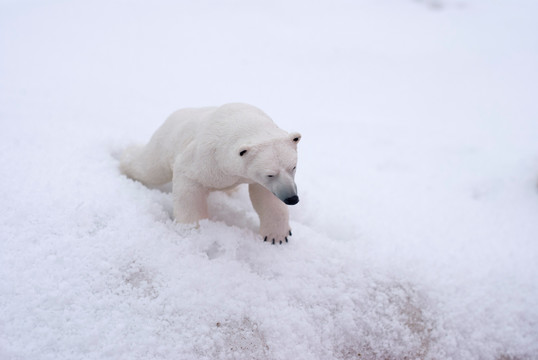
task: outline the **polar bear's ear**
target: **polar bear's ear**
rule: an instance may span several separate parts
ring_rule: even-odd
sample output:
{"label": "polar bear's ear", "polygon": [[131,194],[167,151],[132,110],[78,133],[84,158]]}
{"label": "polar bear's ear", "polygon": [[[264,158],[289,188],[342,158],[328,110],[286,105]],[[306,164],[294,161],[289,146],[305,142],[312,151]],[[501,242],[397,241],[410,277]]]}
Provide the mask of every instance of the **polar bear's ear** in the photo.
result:
{"label": "polar bear's ear", "polygon": [[250,146],[244,145],[240,147],[239,152],[238,152],[240,156],[244,156],[250,149]]}
{"label": "polar bear's ear", "polygon": [[293,132],[295,133],[291,133],[290,132],[289,137],[293,142],[297,143],[299,142],[301,138],[301,134],[297,132]]}

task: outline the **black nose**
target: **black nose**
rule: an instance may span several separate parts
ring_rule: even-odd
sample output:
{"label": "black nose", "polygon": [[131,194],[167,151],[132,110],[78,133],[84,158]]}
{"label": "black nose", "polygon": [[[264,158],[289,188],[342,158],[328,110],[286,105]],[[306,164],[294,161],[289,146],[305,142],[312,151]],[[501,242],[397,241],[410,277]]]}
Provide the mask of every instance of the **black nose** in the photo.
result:
{"label": "black nose", "polygon": [[294,195],[294,196],[287,198],[284,201],[285,204],[290,205],[294,205],[298,203],[299,201],[299,199],[297,195]]}

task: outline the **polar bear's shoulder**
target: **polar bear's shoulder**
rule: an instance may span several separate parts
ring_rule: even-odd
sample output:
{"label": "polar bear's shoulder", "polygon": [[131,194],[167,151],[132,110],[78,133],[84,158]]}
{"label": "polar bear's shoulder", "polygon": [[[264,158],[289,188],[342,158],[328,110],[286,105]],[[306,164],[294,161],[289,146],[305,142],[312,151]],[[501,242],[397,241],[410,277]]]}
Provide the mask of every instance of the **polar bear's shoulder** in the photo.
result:
{"label": "polar bear's shoulder", "polygon": [[272,120],[260,109],[254,106],[248,104],[242,103],[229,103],[221,106],[215,109],[214,116],[219,119],[226,120],[232,122],[240,122],[244,121],[255,122],[268,122],[272,123]]}
{"label": "polar bear's shoulder", "polygon": [[214,121],[218,122],[222,126],[228,126],[236,132],[241,132],[248,136],[253,136],[256,134],[272,132],[277,131],[278,133],[282,132],[268,115],[258,108],[249,104],[239,103],[231,103],[220,106],[216,109],[212,117]]}

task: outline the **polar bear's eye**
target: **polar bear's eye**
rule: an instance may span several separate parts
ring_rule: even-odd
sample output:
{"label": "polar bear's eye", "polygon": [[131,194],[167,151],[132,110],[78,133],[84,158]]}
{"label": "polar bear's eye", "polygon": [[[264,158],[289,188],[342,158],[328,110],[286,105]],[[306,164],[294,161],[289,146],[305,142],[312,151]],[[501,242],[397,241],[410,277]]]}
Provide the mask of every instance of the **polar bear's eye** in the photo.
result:
{"label": "polar bear's eye", "polygon": [[267,175],[268,178],[272,178],[275,176],[273,175]]}

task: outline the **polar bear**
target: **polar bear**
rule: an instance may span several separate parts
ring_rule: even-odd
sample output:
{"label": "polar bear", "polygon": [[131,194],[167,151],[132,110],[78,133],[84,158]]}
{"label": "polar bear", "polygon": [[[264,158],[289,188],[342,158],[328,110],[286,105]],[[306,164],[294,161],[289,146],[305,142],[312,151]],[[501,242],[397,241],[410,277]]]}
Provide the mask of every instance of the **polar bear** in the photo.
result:
{"label": "polar bear", "polygon": [[172,114],[154,134],[146,146],[129,146],[122,155],[119,168],[127,176],[149,186],[158,186],[172,181],[173,209],[175,220],[180,223],[196,223],[200,220],[208,218],[207,197],[210,191],[231,189],[240,184],[249,184],[249,193],[252,204],[260,219],[260,233],[265,242],[282,244],[291,234],[287,205],[296,205],[299,200],[294,178],[297,164],[297,145],[301,138],[299,132],[288,133],[277,127],[270,117],[256,107],[246,104],[235,103],[214,107],[181,109]]}

